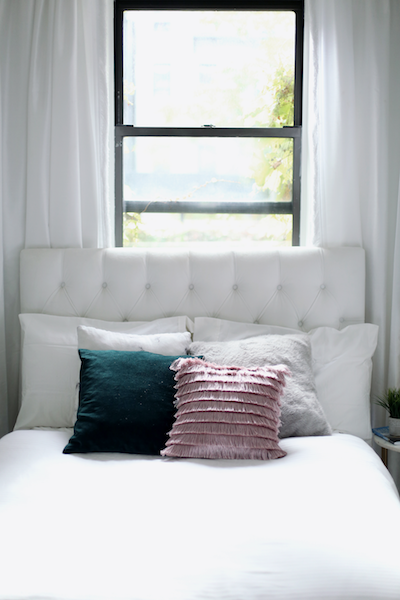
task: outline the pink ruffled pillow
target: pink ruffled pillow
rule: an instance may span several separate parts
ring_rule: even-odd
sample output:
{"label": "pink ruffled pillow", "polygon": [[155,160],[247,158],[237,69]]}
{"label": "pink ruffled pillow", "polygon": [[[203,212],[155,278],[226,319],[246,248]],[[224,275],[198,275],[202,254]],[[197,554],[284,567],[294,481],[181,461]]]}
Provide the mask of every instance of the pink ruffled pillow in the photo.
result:
{"label": "pink ruffled pillow", "polygon": [[279,458],[287,455],[279,446],[278,434],[280,423],[280,399],[285,383],[285,377],[289,372],[285,366],[247,368],[209,363],[199,358],[178,358],[170,367],[175,373],[177,414],[165,448],[161,452],[162,456],[175,457],[221,459],[254,459],[265,460]]}

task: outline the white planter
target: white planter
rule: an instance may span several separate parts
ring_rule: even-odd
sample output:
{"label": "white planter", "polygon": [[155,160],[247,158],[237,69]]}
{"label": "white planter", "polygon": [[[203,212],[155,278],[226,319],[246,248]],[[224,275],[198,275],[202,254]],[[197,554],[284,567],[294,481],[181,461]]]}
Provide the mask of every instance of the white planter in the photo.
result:
{"label": "white planter", "polygon": [[389,434],[393,436],[400,437],[400,420],[399,418],[395,418],[389,417]]}

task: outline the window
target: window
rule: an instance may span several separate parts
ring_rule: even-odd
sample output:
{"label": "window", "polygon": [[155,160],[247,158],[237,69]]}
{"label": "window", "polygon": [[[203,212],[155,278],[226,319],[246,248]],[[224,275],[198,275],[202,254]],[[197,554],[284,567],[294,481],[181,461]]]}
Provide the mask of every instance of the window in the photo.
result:
{"label": "window", "polygon": [[299,245],[301,123],[303,23],[303,0],[256,0],[228,5],[222,0],[196,0],[189,5],[182,0],[151,0],[116,0],[115,21],[116,125],[116,244],[122,246],[172,245],[208,242],[268,243],[278,245]]}

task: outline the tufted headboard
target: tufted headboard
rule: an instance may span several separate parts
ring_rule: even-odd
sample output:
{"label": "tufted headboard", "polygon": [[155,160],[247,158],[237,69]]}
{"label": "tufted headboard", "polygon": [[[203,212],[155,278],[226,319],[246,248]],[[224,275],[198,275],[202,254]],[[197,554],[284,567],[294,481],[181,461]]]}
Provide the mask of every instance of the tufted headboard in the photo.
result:
{"label": "tufted headboard", "polygon": [[340,329],[349,324],[364,322],[365,268],[364,251],[360,248],[293,248],[246,251],[238,249],[220,251],[133,249],[23,249],[21,256],[21,312],[41,313],[70,316],[82,316],[113,321],[148,320],[175,315],[218,317],[236,321],[265,323],[295,328],[306,331],[318,326],[326,325]]}

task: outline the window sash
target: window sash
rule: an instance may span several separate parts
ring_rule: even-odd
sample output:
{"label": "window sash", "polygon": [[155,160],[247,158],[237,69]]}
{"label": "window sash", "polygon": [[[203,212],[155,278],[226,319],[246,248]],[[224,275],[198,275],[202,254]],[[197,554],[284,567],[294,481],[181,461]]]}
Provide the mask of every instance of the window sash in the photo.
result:
{"label": "window sash", "polygon": [[[191,127],[139,127],[123,124],[123,95],[122,34],[123,12],[128,9],[147,10],[188,10],[188,3],[181,0],[153,0],[149,2],[145,0],[116,0],[115,6],[115,182],[116,206],[115,204],[116,246],[123,246],[123,212],[140,212],[146,208],[147,212],[213,213],[260,214],[293,214],[292,245],[299,245],[300,217],[300,165],[302,109],[303,27],[304,0],[255,0],[235,2],[235,10],[286,10],[295,11],[296,17],[295,72],[294,95],[294,127],[270,128]],[[123,161],[122,150],[124,137],[139,137],[141,136],[226,137],[237,137],[274,138],[278,137],[293,138],[293,177],[292,202],[217,202],[213,203],[195,202],[178,202],[172,207],[170,202],[159,202],[149,205],[144,201],[123,201]],[[209,10],[232,10],[232,3],[218,2],[207,0],[195,0],[195,4],[191,4],[190,9]]]}

